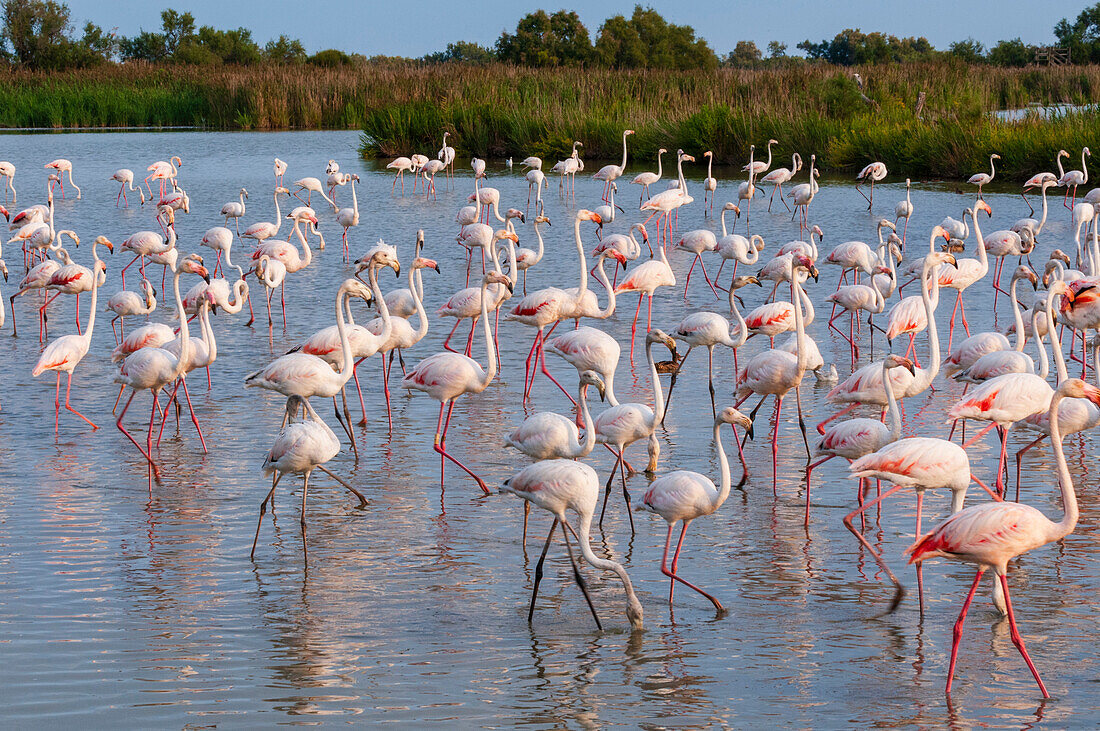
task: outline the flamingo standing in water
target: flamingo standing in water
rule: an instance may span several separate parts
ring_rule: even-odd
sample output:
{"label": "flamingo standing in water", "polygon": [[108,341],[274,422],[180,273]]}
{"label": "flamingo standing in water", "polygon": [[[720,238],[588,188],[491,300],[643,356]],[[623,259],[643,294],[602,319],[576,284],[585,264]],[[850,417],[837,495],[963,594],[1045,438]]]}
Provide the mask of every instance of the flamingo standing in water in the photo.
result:
{"label": "flamingo standing in water", "polygon": [[266,240],[277,235],[281,227],[282,219],[278,197],[280,193],[289,194],[289,190],[280,186],[276,186],[273,197],[275,206],[275,222],[269,222],[266,221],[253,224],[247,227],[240,235],[241,239],[248,238],[252,239],[259,245]]}
{"label": "flamingo standing in water", "polygon": [[954,627],[952,648],[945,692],[950,695],[965,618],[978,586],[986,570],[993,569],[999,580],[1013,643],[1020,652],[1045,699],[1050,697],[1028,653],[1017,626],[1010,598],[1007,577],[1009,561],[1024,553],[1047,544],[1060,541],[1074,531],[1079,513],[1074,486],[1065,458],[1059,421],[1061,404],[1064,398],[1084,399],[1100,408],[1100,390],[1078,379],[1067,379],[1061,383],[1051,398],[1048,413],[1050,436],[1064,512],[1062,519],[1055,523],[1034,507],[1012,502],[996,502],[973,506],[956,513],[916,541],[907,551],[913,564],[935,557],[943,557],[976,565],[977,571]]}
{"label": "flamingo standing in water", "polygon": [[128,208],[128,200],[126,196],[127,187],[132,191],[136,190],[139,194],[142,206],[145,201],[144,190],[138,186],[134,187],[134,174],[132,170],[124,168],[116,171],[110,178],[121,184],[118,195],[116,197],[116,208],[121,200]]}
{"label": "flamingo standing in water", "polygon": [[316,192],[332,206],[334,212],[338,210],[334,201],[325,194],[322,184],[318,178],[314,177],[305,177],[294,182],[295,190],[292,194],[301,201],[299,193],[303,190],[308,191],[307,200],[302,201],[307,206],[311,206],[311,201],[312,193]]}
{"label": "flamingo standing in water", "polygon": [[157,307],[156,291],[148,279],[142,279],[141,284],[142,294],[127,290],[122,290],[109,297],[107,305],[107,311],[114,312],[116,316],[111,321],[113,332],[116,338],[116,346],[121,338],[115,327],[115,322],[119,321],[123,337],[125,336],[124,325],[126,316],[145,315],[151,314]]}
{"label": "flamingo standing in water", "polygon": [[[872,210],[873,202],[874,183],[881,181],[887,176],[887,169],[885,164],[881,162],[873,162],[863,168],[857,176],[856,190],[868,201],[868,210]],[[870,190],[870,197],[863,193],[860,187],[860,182],[866,180],[870,180],[871,185]]]}
{"label": "flamingo standing in water", "polygon": [[248,191],[242,187],[239,192],[239,201],[231,201],[222,206],[221,213],[225,218],[224,226],[227,226],[230,218],[234,219],[237,235],[240,236],[239,223],[246,210],[245,199],[248,198]]}
{"label": "flamingo standing in water", "polygon": [[349,208],[346,207],[339,210],[335,216],[337,223],[343,227],[342,239],[343,243],[344,256],[345,262],[349,257],[349,249],[347,233],[349,228],[358,226],[360,218],[359,210],[356,191],[356,183],[359,182],[359,176],[353,173],[350,178],[353,206]]}
{"label": "flamingo standing in water", "polygon": [[907,240],[907,229],[908,223],[914,212],[914,207],[911,200],[911,179],[906,177],[906,200],[898,202],[895,206],[895,227],[900,219],[904,218],[905,222],[903,230],[902,239],[903,245]]}
{"label": "flamingo standing in water", "polygon": [[993,180],[995,173],[994,161],[1001,158],[999,154],[994,153],[990,155],[990,164],[991,170],[989,174],[979,173],[973,175],[968,179],[967,183],[978,187],[978,192],[977,196],[979,200],[984,200],[983,195],[983,190],[984,185],[989,183]]}
{"label": "flamingo standing in water", "polygon": [[709,150],[704,153],[704,157],[708,158],[707,163],[707,174],[703,181],[704,195],[704,199],[703,203],[705,216],[712,214],[713,204],[717,186],[717,180],[712,176],[713,152]]}
{"label": "flamingo standing in water", "polygon": [[815,168],[816,155],[812,154],[809,169],[809,182],[800,184],[791,189],[786,195],[793,199],[792,222],[796,215],[800,215],[800,233],[809,227],[808,222],[808,207],[812,202],[818,190],[816,179],[820,175]]}
{"label": "flamingo standing in water", "polygon": [[62,372],[67,374],[67,382],[65,408],[78,416],[95,429],[99,427],[70,405],[71,380],[73,371],[87,353],[90,347],[95,318],[100,273],[105,275],[106,269],[105,263],[97,259],[94,265],[94,272],[91,278],[91,300],[88,326],[83,334],[61,336],[47,345],[40,356],[32,372],[32,376],[36,377],[49,370],[55,371],[57,375],[55,401],[55,438],[58,432],[60,401],[60,380]]}
{"label": "flamingo standing in water", "polygon": [[623,403],[607,409],[596,418],[594,426],[598,443],[606,444],[615,448],[617,459],[605,485],[605,493],[600,519],[601,526],[610,493],[611,485],[617,470],[621,475],[623,492],[632,535],[634,531],[633,518],[630,505],[631,499],[627,488],[623,455],[624,447],[646,438],[649,459],[646,469],[647,474],[655,471],[660,452],[660,445],[655,432],[662,422],[665,414],[665,402],[656,366],[653,358],[652,349],[653,343],[662,342],[675,357],[676,352],[675,341],[660,329],[649,332],[646,339],[646,358],[649,365],[654,399],[653,409],[642,403]]}
{"label": "flamingo standing in water", "polygon": [[[1075,205],[1076,194],[1078,186],[1088,183],[1088,177],[1086,161],[1086,156],[1091,157],[1091,153],[1088,147],[1084,147],[1081,154],[1082,170],[1072,170],[1063,172],[1061,157],[1069,157],[1069,153],[1064,150],[1059,151],[1057,160],[1059,171],[1061,174],[1058,180],[1058,186],[1067,188],[1064,197],[1064,206],[1072,210]],[[1069,195],[1071,186],[1073,191],[1073,198],[1071,202],[1066,202]]]}
{"label": "flamingo standing in water", "polygon": [[[365,497],[348,483],[323,466],[339,453],[340,445],[336,435],[314,410],[306,398],[291,395],[287,400],[286,411],[287,424],[283,427],[265,458],[263,465],[263,475],[273,475],[272,486],[260,506],[260,515],[250,557],[254,559],[257,540],[268,502],[272,501],[275,490],[281,478],[287,474],[303,474],[302,508],[300,518],[303,541],[303,556],[308,562],[308,552],[306,540],[306,504],[311,474],[317,468],[334,479],[357,497],[360,509],[368,504]],[[299,409],[303,409],[307,418],[294,422]]]}
{"label": "flamingo standing in water", "polygon": [[654,184],[660,181],[663,175],[662,159],[662,155],[668,151],[664,148],[658,149],[658,169],[656,173],[648,171],[639,174],[630,182],[642,186],[639,203],[640,206],[645,198],[650,194],[649,187]]}
{"label": "flamingo standing in water", "polygon": [[14,177],[16,172],[16,168],[11,162],[5,161],[0,161],[0,179],[6,180],[5,191],[5,202],[7,202],[9,190],[12,196],[12,204],[14,205],[17,200],[17,193],[14,187]]}
{"label": "flamingo standing in water", "polygon": [[[445,465],[444,459],[449,459],[473,478],[485,493],[489,491],[483,480],[449,453],[446,448],[446,435],[455,401],[460,395],[482,393],[496,376],[497,368],[496,352],[488,318],[488,287],[492,284],[501,284],[511,292],[513,286],[509,277],[495,271],[490,271],[483,277],[480,294],[481,316],[487,351],[487,367],[483,369],[478,363],[468,356],[450,351],[439,352],[424,359],[406,375],[401,384],[405,388],[423,391],[436,400],[440,401],[440,408],[433,448],[440,456],[440,484],[442,492],[444,483]],[[445,408],[447,412],[446,424],[443,419]]]}
{"label": "flamingo standing in water", "polygon": [[776,401],[772,439],[773,469],[773,492],[777,483],[778,449],[778,431],[783,398],[791,389],[795,390],[799,416],[799,423],[807,443],[798,387],[809,364],[802,308],[803,291],[799,279],[803,272],[817,280],[818,272],[811,260],[802,254],[793,254],[790,264],[791,300],[794,306],[797,355],[778,349],[770,349],[756,355],[738,372],[736,380],[736,392],[738,407],[753,394],[761,395],[760,401],[750,414],[750,419],[755,419],[755,415],[768,396],[774,396]]}
{"label": "flamingo standing in water", "polygon": [[611,184],[624,174],[627,161],[627,136],[634,134],[634,130],[628,129],[623,131],[623,155],[621,165],[610,164],[603,167],[593,175],[594,179],[605,182],[602,197],[603,202],[608,202],[608,198]]}
{"label": "flamingo standing in water", "polygon": [[[184,272],[196,274],[208,280],[209,274],[198,255],[193,254],[179,261],[174,271],[173,288],[178,316],[181,345],[178,357],[162,347],[143,347],[134,351],[123,360],[120,371],[113,381],[132,388],[131,395],[116,420],[116,426],[139,450],[150,466],[153,476],[159,481],[160,469],[152,457],[152,431],[155,418],[159,410],[158,393],[182,375],[190,354],[190,341],[188,324],[179,289],[179,277]],[[152,395],[152,406],[145,450],[121,424],[135,395],[142,390],[149,390]]]}
{"label": "flamingo standing in water", "polygon": [[[569,540],[569,533],[575,535],[583,558],[595,568],[614,571],[622,582],[627,596],[627,617],[634,631],[643,629],[643,609],[635,594],[630,578],[622,565],[612,560],[600,558],[592,551],[590,544],[590,527],[599,493],[598,477],[593,469],[585,464],[571,460],[560,459],[536,462],[503,483],[502,491],[511,493],[553,514],[554,519],[535,570],[532,597],[528,615],[528,623],[532,621],[545,559],[557,528],[560,523],[572,565],[574,578],[584,595],[598,628],[603,629],[574,558]],[[573,528],[566,517],[567,509],[577,514],[577,529]]]}
{"label": "flamingo standing in water", "polygon": [[[728,498],[732,484],[730,466],[721,440],[720,429],[722,424],[740,425],[751,436],[753,421],[733,407],[726,407],[714,418],[713,441],[717,450],[720,464],[720,488],[715,486],[712,480],[698,472],[679,470],[660,476],[651,483],[642,500],[644,508],[661,516],[669,524],[661,566],[661,572],[670,579],[669,601],[671,606],[675,585],[677,581],[696,591],[711,601],[717,611],[723,612],[724,608],[718,599],[680,576],[677,572],[678,561],[687,529],[694,519],[715,513]],[[683,524],[671,566],[668,566],[668,557],[673,529],[681,520]]]}
{"label": "flamingo standing in water", "polygon": [[647,321],[647,332],[652,331],[652,300],[654,292],[661,287],[671,287],[676,285],[676,278],[666,257],[664,247],[658,246],[659,259],[652,258],[634,268],[624,280],[614,290],[617,295],[629,292],[639,292],[639,299],[631,329],[631,349],[630,358],[633,363],[634,343],[636,338],[637,322],[643,298],[648,298]]}
{"label": "flamingo standing in water", "polygon": [[151,200],[153,196],[149,182],[151,179],[160,182],[160,197],[163,198],[165,194],[165,180],[175,180],[178,174],[178,167],[182,167],[182,161],[178,156],[174,156],[168,161],[158,161],[148,166],[147,170],[150,174],[145,177],[144,181],[148,191]]}
{"label": "flamingo standing in water", "polygon": [[[72,170],[73,166],[71,160],[60,158],[45,164],[44,168],[57,170],[58,182],[62,192],[63,200],[65,196],[65,187],[61,176],[67,172],[70,186],[76,189],[77,193],[77,199],[81,198],[81,189],[73,182],[72,175]],[[1087,182],[1087,175],[1085,179]]]}
{"label": "flamingo standing in water", "polygon": [[276,188],[283,186],[283,177],[287,169],[287,163],[276,157],[274,159],[273,170],[275,178],[275,182]]}
{"label": "flamingo standing in water", "polygon": [[948,350],[951,352],[956,311],[960,312],[965,332],[969,338],[970,334],[962,297],[963,291],[982,279],[988,274],[989,266],[987,251],[976,213],[983,210],[988,217],[992,217],[992,210],[984,200],[978,200],[974,208],[967,208],[963,214],[971,217],[977,242],[978,259],[963,258],[956,260],[956,267],[941,267],[937,275],[938,286],[957,290],[957,295],[949,327],[949,335]]}
{"label": "flamingo standing in water", "polygon": [[781,201],[788,210],[790,209],[785,200],[782,191],[782,185],[792,179],[802,168],[802,160],[800,154],[796,152],[792,156],[792,168],[777,168],[763,177],[760,182],[773,184],[773,188],[769,200],[769,206],[768,210],[770,213],[775,194],[778,190]]}

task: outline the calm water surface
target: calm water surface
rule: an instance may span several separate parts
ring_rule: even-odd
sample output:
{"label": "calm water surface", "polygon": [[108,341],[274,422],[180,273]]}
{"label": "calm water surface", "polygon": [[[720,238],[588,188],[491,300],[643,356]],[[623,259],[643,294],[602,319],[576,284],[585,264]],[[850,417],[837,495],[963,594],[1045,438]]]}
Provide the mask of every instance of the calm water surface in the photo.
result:
{"label": "calm water surface", "polygon": [[[310,562],[304,570],[298,520],[300,480],[288,478],[280,489],[275,520],[265,522],[254,563],[248,557],[259,501],[267,488],[259,466],[280,425],[283,398],[243,387],[243,376],[332,322],[332,293],[347,274],[332,213],[318,206],[329,247],[287,284],[288,328],[245,327],[244,315],[214,317],[219,353],[209,392],[196,377],[191,391],[211,452],[203,456],[190,425],[168,430],[158,455],[167,477],[149,493],[143,460],[110,422],[115,395],[109,326],[98,318],[91,351],[76,371],[73,402],[102,427],[97,431],[64,414],[57,440],[52,429],[53,378],[29,376],[40,347],[34,334],[36,295],[17,301],[20,338],[3,333],[0,361],[6,383],[0,398],[0,693],[8,725],[244,726],[385,721],[422,725],[567,727],[834,726],[1092,726],[1098,714],[1095,596],[1100,589],[1093,437],[1067,439],[1071,470],[1080,487],[1082,517],[1075,535],[1017,561],[1011,579],[1021,627],[1055,700],[1043,704],[984,588],[969,618],[952,704],[943,695],[952,624],[973,570],[938,560],[924,571],[929,604],[922,622],[902,550],[911,542],[916,501],[910,493],[888,502],[869,533],[912,592],[896,613],[882,617],[891,591],[841,522],[855,495],[839,459],[816,471],[811,528],[802,526],[805,456],[792,412],[782,421],[778,497],[773,496],[767,408],[747,449],[752,475],[715,515],[692,525],[680,564],[683,575],[715,593],[730,611],[717,619],[708,602],[681,588],[671,612],[659,566],[666,524],[654,515],[636,514],[638,533],[631,539],[620,497],[614,500],[595,550],[627,565],[645,607],[646,632],[628,633],[619,581],[585,568],[607,631],[596,632],[560,550],[553,551],[533,625],[525,620],[533,567],[548,518],[535,512],[527,547],[521,542],[522,506],[513,496],[487,496],[451,469],[442,502],[431,443],[438,406],[423,394],[394,393],[394,432],[387,434],[377,358],[361,366],[370,424],[358,430],[359,461],[346,449],[328,465],[368,495],[370,506],[358,510],[338,485],[318,475],[309,505]],[[421,195],[393,195],[389,175],[356,157],[357,134],[341,133],[173,133],[3,135],[1,157],[15,162],[23,204],[42,199],[43,161],[72,158],[84,199],[58,201],[57,226],[118,241],[152,224],[150,208],[116,209],[112,171],[178,155],[193,211],[177,218],[181,249],[209,254],[197,241],[243,184],[252,192],[244,222],[271,220],[271,158],[289,161],[288,181],[322,172],[329,157],[360,176],[361,225],[350,236],[355,257],[383,237],[408,261],[418,227],[443,274],[424,274],[429,314],[463,282],[464,252],[454,242],[454,213],[473,186],[464,163],[454,189],[427,203]],[[502,374],[484,394],[458,402],[448,444],[496,487],[527,461],[501,445],[503,435],[529,412],[567,409],[565,398],[542,377],[526,410],[520,404],[523,365],[532,332],[502,324]],[[704,359],[694,355],[678,384],[674,408],[662,431],[661,471],[691,468],[717,477]],[[827,231],[826,245],[874,237],[874,218],[847,182],[828,180],[813,205],[811,219]],[[547,194],[547,258],[531,272],[531,287],[575,284],[572,211],[553,181]],[[909,247],[919,252],[932,225],[971,202],[952,185],[917,186]],[[625,344],[616,384],[621,400],[651,399],[644,359],[627,360],[634,297],[604,326]],[[944,413],[962,389],[939,378],[936,392],[908,401],[905,432],[945,437]],[[653,322],[668,329],[694,308],[722,309],[696,272],[686,303],[680,289],[660,293]],[[826,328],[822,303],[839,273],[827,267],[810,293],[820,309],[809,331],[844,377],[849,370],[847,345]],[[1061,515],[1048,449],[1030,457],[1025,498],[1051,515]],[[768,215],[758,199],[751,222],[772,250],[799,234],[786,212]],[[520,173],[494,165],[489,179],[507,205],[523,206],[528,188]],[[987,229],[1005,228],[1028,212],[1014,191],[986,195],[996,214]],[[1057,199],[1039,251],[1072,246],[1068,213]],[[972,330],[993,326],[985,282],[966,296]],[[830,414],[824,388],[808,377],[802,390],[811,422]],[[433,317],[431,334],[406,358],[413,362],[438,350],[449,325]],[[720,349],[715,360],[721,402],[731,402],[732,357]],[[997,450],[992,439],[974,448],[975,472],[992,480]],[[622,181],[620,201],[628,211],[607,229],[622,232],[637,219],[634,187]],[[896,184],[876,186],[876,214],[889,214],[905,188]],[[72,332],[72,302],[51,307],[51,334]],[[680,231],[709,226],[698,203],[680,216]],[[600,183],[579,176],[577,201],[595,206]],[[946,516],[946,495],[926,500],[926,522]],[[114,255],[106,292],[116,291],[127,254]],[[131,427],[140,431],[149,396],[136,398]],[[599,448],[588,461],[605,475],[613,459]],[[550,369],[573,384],[574,370],[550,356]],[[6,297],[22,272],[11,251]],[[681,283],[691,255],[670,254]],[[768,291],[751,288],[745,305],[760,304]],[[523,245],[536,245],[530,223],[519,228]],[[718,204],[735,194],[734,182],[721,183]],[[628,482],[637,497],[648,483],[640,473]],[[74,253],[79,262],[91,261],[87,245]],[[1002,298],[997,326],[1011,318]],[[643,448],[634,446],[627,457],[642,463]],[[151,318],[171,322],[171,305]],[[753,340],[741,358],[765,346]],[[632,160],[630,176],[649,167]]]}

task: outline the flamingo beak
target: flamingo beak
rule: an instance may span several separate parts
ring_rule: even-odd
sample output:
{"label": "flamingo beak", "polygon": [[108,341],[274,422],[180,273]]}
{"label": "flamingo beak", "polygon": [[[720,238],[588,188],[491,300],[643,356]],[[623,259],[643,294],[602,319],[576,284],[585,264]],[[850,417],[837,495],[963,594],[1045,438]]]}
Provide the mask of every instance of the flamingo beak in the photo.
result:
{"label": "flamingo beak", "polygon": [[1085,396],[1089,401],[1098,406],[1100,406],[1100,389],[1090,384],[1085,384],[1084,390],[1086,395]]}

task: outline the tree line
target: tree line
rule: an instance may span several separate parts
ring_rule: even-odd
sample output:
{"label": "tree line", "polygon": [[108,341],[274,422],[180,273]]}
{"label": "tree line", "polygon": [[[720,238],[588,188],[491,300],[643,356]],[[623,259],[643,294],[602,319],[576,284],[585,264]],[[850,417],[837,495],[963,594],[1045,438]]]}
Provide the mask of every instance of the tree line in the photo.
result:
{"label": "tree line", "polygon": [[[691,26],[671,24],[653,9],[637,5],[629,18],[620,14],[604,20],[594,38],[575,11],[534,11],[521,18],[513,32],[504,31],[492,47],[464,41],[449,43],[445,50],[407,61],[476,64],[502,63],[533,67],[592,67],[626,69],[712,69],[720,67],[753,68],[819,62],[844,66],[953,59],[971,63],[1011,67],[1028,65],[1035,59],[1035,48],[1019,38],[1001,41],[988,48],[971,38],[954,42],[939,51],[924,37],[898,37],[885,33],[846,29],[829,39],[803,41],[796,46],[805,56],[788,56],[788,46],[775,40],[767,44],[766,55],[752,40],[740,40],[724,56],[717,53]],[[299,40],[283,35],[260,46],[247,28],[219,29],[206,25],[197,27],[192,13],[166,9],[161,14],[161,28],[126,37],[87,21],[80,33],[73,26],[68,6],[57,0],[3,0],[0,4],[0,63],[24,68],[50,70],[120,62],[182,63],[196,65],[313,64],[330,67],[381,59],[329,49],[310,55]],[[1061,19],[1053,28],[1058,45],[1069,50],[1073,64],[1100,63],[1100,2],[1082,11],[1075,20]]]}

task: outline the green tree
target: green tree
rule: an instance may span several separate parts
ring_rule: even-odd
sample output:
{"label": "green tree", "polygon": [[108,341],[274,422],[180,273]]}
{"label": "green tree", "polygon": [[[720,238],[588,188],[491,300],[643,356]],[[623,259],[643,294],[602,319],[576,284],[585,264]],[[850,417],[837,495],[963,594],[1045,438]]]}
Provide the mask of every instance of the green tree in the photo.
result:
{"label": "green tree", "polygon": [[72,42],[69,36],[70,30],[69,7],[54,0],[5,0],[0,8],[3,22],[2,38],[17,63],[28,68],[43,69],[58,69],[70,64],[72,53]]}
{"label": "green tree", "polygon": [[1009,40],[1003,40],[994,45],[989,51],[987,58],[992,65],[1011,67],[1022,67],[1032,63],[1034,56],[1034,47],[1024,43],[1020,38]]}
{"label": "green tree", "polygon": [[655,10],[637,5],[629,21],[621,15],[610,18],[601,26],[599,39],[596,44],[596,55],[601,64],[618,68],[643,68],[682,69],[715,68],[718,64],[717,56],[704,40],[696,38],[694,29],[689,26],[680,26],[669,23]]}
{"label": "green tree", "polygon": [[807,40],[798,44],[798,48],[805,51],[809,58],[823,60],[834,64],[846,66],[893,62],[905,62],[929,59],[935,57],[935,51],[930,42],[924,37],[899,38],[879,32],[865,34],[859,29],[844,29],[831,40],[824,40],[818,43]]}
{"label": "green tree", "polygon": [[292,39],[285,35],[281,35],[276,39],[268,42],[263,49],[263,56],[265,60],[276,63],[285,64],[297,64],[304,63],[307,57],[304,47],[298,39]]}
{"label": "green tree", "polygon": [[787,45],[774,40],[769,42],[767,47],[769,58],[774,59],[787,58]]}
{"label": "green tree", "polygon": [[195,34],[195,21],[191,13],[187,12],[181,13],[169,8],[161,12],[162,26],[162,32],[164,39],[166,56],[174,55],[180,46],[191,40]]}
{"label": "green tree", "polygon": [[347,65],[351,62],[351,58],[345,53],[336,49],[327,49],[318,52],[307,59],[308,63],[322,67],[334,68],[338,66]]}
{"label": "green tree", "polygon": [[83,37],[74,45],[73,64],[81,66],[88,66],[113,61],[118,54],[119,46],[118,40],[114,32],[106,32],[99,26],[88,21],[84,27]]}
{"label": "green tree", "polygon": [[[240,28],[233,30],[219,30],[209,26],[202,26],[191,43],[197,46],[218,62],[226,64],[241,65],[249,65],[259,62],[262,57],[258,46],[251,37],[251,31],[244,28]],[[182,46],[181,52],[188,46]]]}
{"label": "green tree", "polygon": [[756,66],[761,62],[763,57],[761,52],[754,42],[742,40],[737,42],[733,51],[728,54],[725,60],[725,65],[743,68],[751,68]]}
{"label": "green tree", "polygon": [[965,39],[967,40],[953,42],[949,45],[948,52],[950,55],[963,61],[971,64],[982,63],[985,61],[985,49],[982,43],[972,38]]}
{"label": "green tree", "polygon": [[1100,62],[1100,2],[1081,11],[1073,23],[1064,18],[1055,25],[1054,32],[1060,46],[1070,49],[1072,60],[1076,63],[1095,63]]}
{"label": "green tree", "polygon": [[646,47],[635,27],[621,14],[608,19],[601,25],[595,47],[595,55],[598,63],[603,66],[615,68],[639,68],[647,65]]}
{"label": "green tree", "polygon": [[492,49],[472,42],[460,41],[459,42],[449,43],[444,51],[429,54],[423,58],[427,63],[462,63],[478,65],[483,65],[493,62],[496,58]]}
{"label": "green tree", "polygon": [[119,40],[120,56],[125,61],[141,61],[156,62],[164,60],[167,55],[165,48],[165,39],[163,34],[149,31],[141,31],[138,35],[131,37],[124,37]]}
{"label": "green tree", "polygon": [[518,65],[535,66],[583,65],[592,59],[593,49],[587,28],[581,22],[577,12],[561,10],[550,16],[542,9],[521,18],[513,35],[504,31],[496,43],[496,55],[500,60]]}

